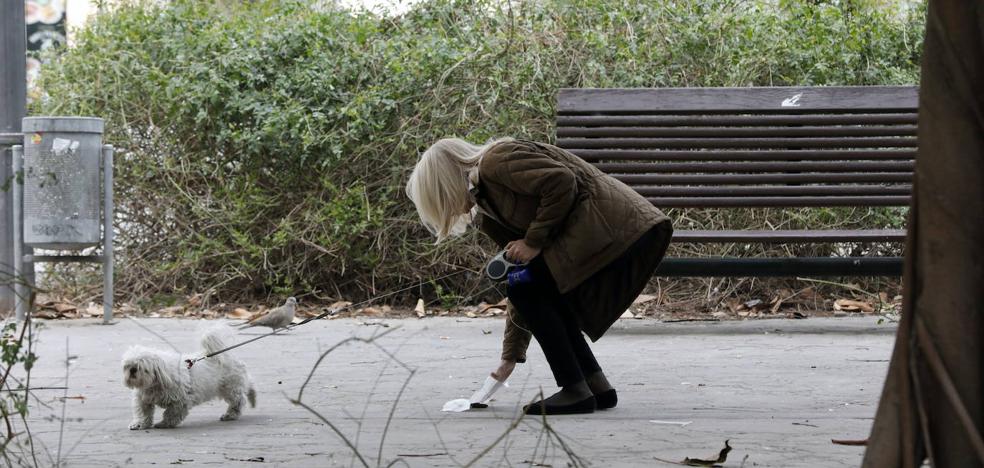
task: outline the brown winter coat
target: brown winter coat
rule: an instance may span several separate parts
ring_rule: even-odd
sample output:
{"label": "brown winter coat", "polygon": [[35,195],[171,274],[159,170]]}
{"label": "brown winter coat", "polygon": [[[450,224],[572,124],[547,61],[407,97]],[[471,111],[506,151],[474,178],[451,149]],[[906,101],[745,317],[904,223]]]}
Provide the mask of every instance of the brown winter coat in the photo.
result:
{"label": "brown winter coat", "polygon": [[[625,310],[644,285],[670,240],[669,219],[649,202],[629,187],[568,152],[552,145],[519,140],[494,144],[484,155],[478,168],[478,183],[471,191],[480,214],[476,219],[479,228],[500,245],[522,237],[530,246],[539,248],[560,292],[571,302],[582,330],[593,340],[597,340]],[[625,288],[579,288],[583,283],[619,257],[641,236],[656,225],[665,222],[664,235],[653,253],[657,260],[647,263],[630,282],[635,285],[633,297],[621,297],[631,293]],[[507,322],[503,358],[522,361],[530,338],[528,332],[517,326],[520,317],[512,311]],[[590,298],[578,293],[577,289],[591,289]]]}

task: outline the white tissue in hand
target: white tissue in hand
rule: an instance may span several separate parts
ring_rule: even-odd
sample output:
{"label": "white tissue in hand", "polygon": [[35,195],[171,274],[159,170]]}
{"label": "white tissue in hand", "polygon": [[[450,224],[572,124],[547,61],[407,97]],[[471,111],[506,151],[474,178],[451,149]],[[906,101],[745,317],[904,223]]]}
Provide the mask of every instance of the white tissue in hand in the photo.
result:
{"label": "white tissue in hand", "polygon": [[508,384],[501,382],[490,376],[488,376],[485,381],[482,387],[471,396],[470,401],[472,403],[480,403],[485,404],[497,390],[504,386],[508,387]]}
{"label": "white tissue in hand", "polygon": [[471,402],[466,399],[455,399],[449,401],[445,403],[442,409],[443,412],[462,412],[466,411],[470,409]]}

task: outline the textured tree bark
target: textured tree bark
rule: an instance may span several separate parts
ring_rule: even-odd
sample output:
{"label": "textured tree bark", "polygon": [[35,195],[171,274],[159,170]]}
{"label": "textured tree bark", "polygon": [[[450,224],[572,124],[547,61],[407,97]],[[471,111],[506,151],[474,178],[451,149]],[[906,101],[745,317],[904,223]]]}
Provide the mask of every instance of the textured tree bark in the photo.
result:
{"label": "textured tree bark", "polygon": [[919,147],[916,161],[914,194],[908,229],[904,291],[903,315],[887,378],[862,466],[874,468],[919,467],[927,456],[934,467],[984,467],[984,443],[981,438],[984,421],[984,228],[984,2],[930,0],[922,63],[919,116]]}

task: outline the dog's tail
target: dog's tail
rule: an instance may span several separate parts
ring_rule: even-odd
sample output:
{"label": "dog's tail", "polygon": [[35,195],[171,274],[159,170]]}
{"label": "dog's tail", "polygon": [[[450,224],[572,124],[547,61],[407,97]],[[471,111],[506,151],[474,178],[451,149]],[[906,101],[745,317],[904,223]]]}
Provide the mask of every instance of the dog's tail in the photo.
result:
{"label": "dog's tail", "polygon": [[205,354],[210,354],[216,352],[225,348],[225,341],[223,340],[224,330],[216,326],[212,326],[204,331],[201,336],[201,346]]}
{"label": "dog's tail", "polygon": [[251,408],[256,408],[256,391],[251,381],[249,384],[249,388],[247,391],[246,396]]}

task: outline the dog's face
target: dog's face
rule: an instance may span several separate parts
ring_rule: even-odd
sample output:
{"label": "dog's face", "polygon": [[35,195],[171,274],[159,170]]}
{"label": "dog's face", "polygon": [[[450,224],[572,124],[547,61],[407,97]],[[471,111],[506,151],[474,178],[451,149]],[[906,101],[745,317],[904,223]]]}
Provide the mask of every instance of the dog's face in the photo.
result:
{"label": "dog's face", "polygon": [[149,350],[139,349],[132,349],[125,354],[123,361],[123,382],[126,387],[134,389],[143,389],[148,388],[157,384],[163,384],[166,377],[165,372],[164,363],[161,357]]}

